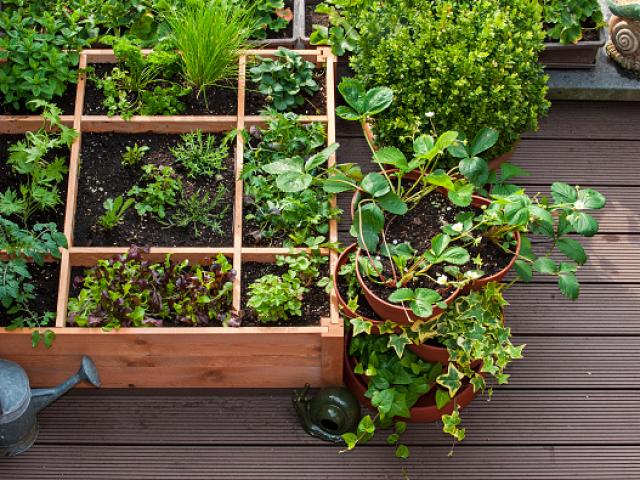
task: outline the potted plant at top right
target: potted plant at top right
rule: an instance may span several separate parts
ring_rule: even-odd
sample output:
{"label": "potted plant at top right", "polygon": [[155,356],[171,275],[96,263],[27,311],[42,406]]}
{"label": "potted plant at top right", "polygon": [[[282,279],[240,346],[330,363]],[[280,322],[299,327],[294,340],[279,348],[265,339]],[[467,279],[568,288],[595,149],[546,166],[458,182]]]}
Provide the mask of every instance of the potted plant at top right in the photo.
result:
{"label": "potted plant at top right", "polygon": [[547,68],[590,68],[595,66],[598,51],[605,43],[604,27],[605,25],[603,13],[599,4],[598,0],[542,0],[543,8],[543,18],[546,35],[544,51],[540,54],[540,60]]}

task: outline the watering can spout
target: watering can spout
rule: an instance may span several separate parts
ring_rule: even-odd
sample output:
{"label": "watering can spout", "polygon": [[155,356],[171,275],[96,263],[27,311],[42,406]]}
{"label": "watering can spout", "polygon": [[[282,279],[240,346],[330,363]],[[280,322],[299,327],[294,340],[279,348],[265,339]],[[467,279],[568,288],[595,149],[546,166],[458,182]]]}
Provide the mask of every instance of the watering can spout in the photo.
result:
{"label": "watering can spout", "polygon": [[81,382],[86,381],[96,387],[100,387],[100,380],[97,369],[93,361],[87,356],[83,356],[80,369],[77,373],[56,387],[41,389],[32,389],[32,397],[31,404],[35,412],[39,412],[69,391],[76,385]]}

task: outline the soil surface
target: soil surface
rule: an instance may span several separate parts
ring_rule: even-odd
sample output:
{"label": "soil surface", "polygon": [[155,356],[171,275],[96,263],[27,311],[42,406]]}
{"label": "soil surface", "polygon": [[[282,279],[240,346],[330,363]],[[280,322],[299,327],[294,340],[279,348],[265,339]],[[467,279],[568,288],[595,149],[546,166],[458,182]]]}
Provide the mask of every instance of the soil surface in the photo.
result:
{"label": "soil surface", "polygon": [[[62,115],[74,115],[77,85],[74,83],[69,83],[63,95],[52,99],[52,103],[56,104],[62,111]],[[0,115],[39,115],[39,113],[27,109],[24,105],[19,109],[15,109],[9,105],[4,105],[0,104]]]}
{"label": "soil surface", "polygon": [[[445,194],[435,191],[425,198],[412,210],[407,214],[401,217],[391,217],[387,224],[386,240],[390,243],[402,243],[408,240],[419,253],[431,247],[431,239],[441,231],[441,225],[455,223],[455,218],[458,214],[474,209],[478,214],[482,210],[472,207],[458,207],[449,202]],[[511,255],[492,243],[485,241],[478,247],[472,246],[466,247],[472,259],[479,255],[485,260],[481,269],[487,277],[497,273],[507,266],[512,259]],[[380,298],[386,299],[396,289],[374,283],[365,278],[368,287]],[[438,289],[438,285],[426,277],[422,276],[408,284],[409,288],[427,288]],[[383,256],[381,260],[385,273],[391,278],[391,263]],[[443,273],[443,265],[437,265],[430,270],[430,276],[434,278]],[[462,271],[471,270],[476,267],[471,263],[460,267]],[[446,292],[441,292],[444,299]],[[418,231],[420,236],[415,236]]]}
{"label": "soil surface", "polygon": [[[301,115],[323,115],[326,111],[326,91],[325,70],[316,66],[314,77],[320,89],[311,96],[304,94],[305,102],[302,106],[286,110]],[[245,105],[245,115],[259,115],[261,111],[269,106],[265,96],[258,91],[258,87],[254,82],[250,81],[250,74],[247,68],[247,85]]]}
{"label": "soil surface", "polygon": [[[242,327],[253,326],[269,326],[273,327],[284,326],[316,326],[320,325],[320,319],[329,315],[329,297],[324,289],[314,285],[309,288],[309,292],[304,295],[302,310],[302,316],[276,322],[271,322],[266,324],[260,323],[254,311],[245,307],[248,301],[249,286],[254,282],[266,274],[283,275],[287,270],[287,266],[279,266],[269,263],[247,262],[242,264],[242,300],[243,310]],[[328,275],[326,268],[325,271],[321,271],[321,276]]]}
{"label": "soil surface", "polygon": [[[8,158],[10,146],[24,139],[24,135],[0,135],[0,192],[4,193],[9,188],[19,194],[19,184],[25,181],[26,177],[22,175],[15,174],[6,162]],[[54,222],[58,227],[59,232],[63,230],[66,204],[68,181],[66,174],[63,180],[58,186],[61,202],[54,210],[49,210],[35,213],[29,220],[29,224],[44,223]],[[69,163],[70,152],[67,148],[52,150],[44,157],[48,161],[52,161],[58,156],[65,157],[67,167]],[[12,216],[9,219],[21,225],[21,219]]]}
{"label": "soil surface", "polygon": [[319,13],[318,14],[315,10],[319,2],[310,2],[312,3],[307,3],[305,13],[305,36],[308,38],[313,31],[313,25],[321,25],[326,27],[330,27],[330,23],[328,15]]}
{"label": "soil surface", "polygon": [[[169,149],[180,143],[180,135],[168,135],[150,134],[136,135],[105,133],[88,133],[83,135],[76,215],[74,245],[79,246],[128,246],[133,244],[141,246],[191,246],[212,247],[233,246],[233,203],[235,187],[234,178],[233,151],[225,162],[226,167],[218,178],[201,177],[194,179],[189,179],[180,165],[173,165],[175,160]],[[184,192],[190,194],[196,191],[209,192],[210,198],[214,197],[217,184],[221,182],[228,187],[228,191],[219,207],[230,206],[221,223],[224,235],[219,236],[208,230],[200,229],[201,237],[196,236],[192,226],[185,228],[163,225],[151,214],[141,218],[132,206],[126,213],[122,224],[107,232],[99,224],[99,218],[104,212],[103,204],[106,199],[126,195],[133,186],[139,182],[142,174],[141,166],[147,163],[173,166],[181,178]],[[150,146],[140,165],[128,167],[121,166],[121,157],[127,147],[136,144]],[[176,208],[168,208],[166,218],[168,222]]]}
{"label": "soil surface", "polygon": [[[278,248],[283,247],[285,242],[289,237],[283,233],[280,235],[270,238],[268,242],[260,237],[260,231],[259,227],[255,222],[247,220],[243,218],[243,245],[247,247],[271,247]],[[250,211],[250,207],[245,204],[244,211],[246,213]]]}
{"label": "soil surface", "polygon": [[[32,311],[42,315],[47,312],[56,312],[57,306],[57,297],[60,268],[60,263],[45,263],[42,267],[31,263],[28,267],[32,278],[30,281],[35,287],[34,293],[35,297],[28,305]],[[11,317],[6,314],[4,310],[0,310],[0,326],[8,326],[11,322]],[[50,326],[54,326],[54,320]]]}
{"label": "soil surface", "polygon": [[[205,92],[199,95],[197,91],[192,91],[189,95],[182,97],[182,101],[186,104],[186,111],[180,115],[237,115],[237,82],[234,80],[224,81],[219,87],[207,88]],[[108,109],[103,106],[104,96],[102,92],[96,88],[95,83],[89,78],[86,83],[85,98],[83,110],[85,115],[107,115]],[[94,75],[102,78],[114,68],[115,64],[93,64],[92,66],[95,70]]]}

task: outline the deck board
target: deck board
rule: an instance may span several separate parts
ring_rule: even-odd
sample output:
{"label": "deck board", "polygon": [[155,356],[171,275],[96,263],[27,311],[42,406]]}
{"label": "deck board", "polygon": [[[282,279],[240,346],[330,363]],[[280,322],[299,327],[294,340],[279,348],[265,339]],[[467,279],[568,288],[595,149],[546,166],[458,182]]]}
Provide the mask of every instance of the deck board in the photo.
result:
{"label": "deck board", "polygon": [[[511,304],[506,317],[516,341],[526,342],[525,357],[510,368],[511,385],[497,387],[491,400],[481,397],[461,413],[468,437],[449,458],[450,439],[441,433],[439,424],[411,425],[404,440],[412,447],[412,458],[403,464],[396,461],[382,438],[350,455],[338,455],[338,449],[308,437],[298,426],[287,391],[75,391],[42,413],[40,442],[22,458],[0,461],[0,479],[201,479],[424,479],[640,479],[640,195],[640,135],[640,104],[605,102],[557,102],[538,132],[526,134],[511,159],[532,174],[517,180],[530,191],[547,192],[551,181],[560,180],[600,189],[609,199],[607,209],[598,214],[602,233],[586,241],[591,263],[579,273],[583,292],[577,303],[564,299],[549,279],[537,278],[532,285],[515,285],[506,295]],[[339,121],[339,160],[363,163],[366,170],[373,168],[358,129]],[[348,210],[349,195],[341,197],[339,205]],[[402,464],[407,468],[408,477],[402,476]]]}
{"label": "deck board", "polygon": [[[298,425],[288,392],[276,391],[272,393],[205,391],[197,395],[189,392],[167,394],[155,391],[145,395],[118,394],[104,395],[76,393],[70,395],[42,414],[39,445],[186,445],[219,446],[265,445],[274,446],[298,445],[319,446],[323,443],[306,435]],[[486,396],[480,397],[462,412],[467,435],[464,445],[625,445],[640,445],[640,417],[637,413],[640,391],[631,389],[614,391],[590,389],[560,390],[528,390],[497,388],[489,402]],[[404,437],[406,444],[449,446],[450,440],[441,433],[439,423],[423,425],[410,425]],[[385,444],[382,436],[372,442],[378,445]]]}
{"label": "deck board", "polygon": [[[51,480],[60,478],[76,480],[130,480],[135,467],[135,479],[172,480],[183,477],[192,480],[251,480],[274,479],[285,480],[316,479],[351,480],[357,479],[376,480],[401,479],[403,466],[412,479],[437,478],[443,480],[531,479],[546,480],[594,480],[609,478],[635,480],[640,477],[640,452],[634,447],[517,446],[483,447],[457,446],[453,457],[447,459],[448,447],[412,447],[410,461],[401,463],[393,458],[386,447],[374,447],[338,456],[333,448],[320,446],[279,448],[254,446],[228,447],[179,446],[175,447],[136,447],[134,451],[126,446],[104,449],[98,446],[79,446],[72,450],[60,445],[40,447],[6,465],[0,474],[13,480]],[[422,476],[427,469],[430,476]]]}

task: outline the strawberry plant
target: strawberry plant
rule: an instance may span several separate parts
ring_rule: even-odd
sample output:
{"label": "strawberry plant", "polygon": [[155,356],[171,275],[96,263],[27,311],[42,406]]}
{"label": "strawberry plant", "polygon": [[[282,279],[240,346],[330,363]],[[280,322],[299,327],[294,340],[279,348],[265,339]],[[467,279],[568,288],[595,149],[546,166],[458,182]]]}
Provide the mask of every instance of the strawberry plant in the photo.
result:
{"label": "strawberry plant", "polygon": [[313,76],[315,68],[313,63],[305,60],[295,51],[280,47],[275,55],[276,59],[256,57],[259,63],[250,69],[250,78],[258,87],[259,92],[266,96],[267,100],[277,111],[285,111],[295,106],[300,106],[304,104],[306,95],[311,95],[320,89]]}

